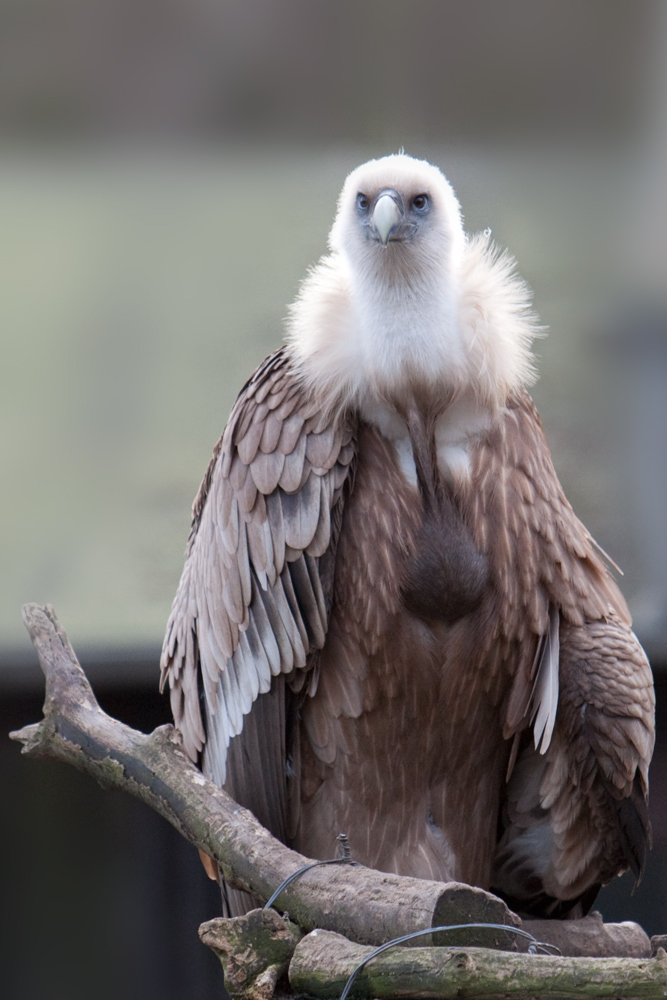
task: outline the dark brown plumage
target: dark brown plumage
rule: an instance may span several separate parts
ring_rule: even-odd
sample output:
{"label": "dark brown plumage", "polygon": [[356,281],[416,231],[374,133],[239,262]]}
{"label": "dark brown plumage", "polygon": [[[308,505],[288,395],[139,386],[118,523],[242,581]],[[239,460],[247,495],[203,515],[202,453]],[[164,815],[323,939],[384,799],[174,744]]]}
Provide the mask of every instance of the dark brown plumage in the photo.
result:
{"label": "dark brown plumage", "polygon": [[[650,668],[630,628],[628,610],[594,543],[563,496],[534,406],[524,387],[528,366],[521,339],[529,336],[522,290],[506,267],[477,244],[457,247],[457,217],[441,174],[406,157],[391,157],[357,170],[344,190],[332,239],[335,255],[311,278],[294,315],[292,342],[266,360],[243,388],[197,497],[187,559],[165,638],[163,671],[188,754],[281,839],[315,859],[333,856],[337,834],[346,831],[355,859],[382,870],[493,887],[522,913],[576,915],[589,907],[599,886],[629,867],[639,876],[649,833],[646,805],[648,765],[653,747],[653,694]],[[369,217],[350,222],[350,200],[361,183],[371,209],[400,187],[401,198]],[[387,341],[388,359],[365,349],[409,307],[415,312]],[[416,190],[433,202],[430,218],[417,208],[410,226],[400,221]],[[430,320],[428,288],[439,289],[452,286]],[[367,302],[376,302],[370,321],[363,318]],[[442,243],[441,271],[432,261]]]}

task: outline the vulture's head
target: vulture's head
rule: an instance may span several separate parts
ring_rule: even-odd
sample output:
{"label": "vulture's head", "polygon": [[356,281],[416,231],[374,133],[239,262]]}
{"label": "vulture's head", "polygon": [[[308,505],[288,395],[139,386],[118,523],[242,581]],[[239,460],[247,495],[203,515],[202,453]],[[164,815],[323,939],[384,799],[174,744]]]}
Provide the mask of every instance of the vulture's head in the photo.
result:
{"label": "vulture's head", "polygon": [[492,406],[503,405],[508,395],[533,378],[530,344],[535,332],[528,290],[515,275],[512,257],[496,253],[486,234],[465,238],[459,204],[451,186],[436,166],[400,153],[367,162],[356,169],[346,179],[329,239],[332,254],[322,260],[305,281],[289,318],[289,341],[292,354],[312,385],[335,402],[378,398],[403,400],[406,393],[432,391],[443,397],[469,391]]}
{"label": "vulture's head", "polygon": [[397,154],[370,161],[357,168],[348,176],[340,196],[337,215],[330,237],[331,248],[345,256],[357,273],[369,272],[376,277],[382,275],[400,281],[401,275],[411,283],[428,275],[452,273],[460,261],[464,240],[459,204],[449,183],[438,169],[425,161],[417,160],[404,154]]}

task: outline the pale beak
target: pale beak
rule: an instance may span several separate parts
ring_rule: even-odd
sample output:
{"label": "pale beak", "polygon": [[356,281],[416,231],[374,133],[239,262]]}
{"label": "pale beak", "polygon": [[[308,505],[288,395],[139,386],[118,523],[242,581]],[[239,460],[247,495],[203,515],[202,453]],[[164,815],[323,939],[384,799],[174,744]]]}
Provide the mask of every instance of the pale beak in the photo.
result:
{"label": "pale beak", "polygon": [[372,221],[374,227],[379,235],[382,245],[386,247],[392,233],[401,221],[402,215],[401,211],[394,198],[389,194],[382,194],[377,201],[373,212]]}

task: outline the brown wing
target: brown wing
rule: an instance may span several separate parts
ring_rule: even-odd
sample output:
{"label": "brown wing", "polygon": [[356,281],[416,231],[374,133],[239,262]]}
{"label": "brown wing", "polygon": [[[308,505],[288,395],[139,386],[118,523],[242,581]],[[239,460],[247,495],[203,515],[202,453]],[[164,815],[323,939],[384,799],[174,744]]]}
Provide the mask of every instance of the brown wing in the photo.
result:
{"label": "brown wing", "polygon": [[[162,684],[169,683],[173,713],[187,752],[219,785],[225,784],[227,749],[231,739],[244,730],[244,718],[263,697],[261,716],[248,728],[249,738],[261,744],[257,760],[270,763],[269,771],[246,776],[257,784],[255,798],[274,796],[262,821],[280,826],[280,794],[266,791],[271,784],[284,785],[284,704],[278,679],[308,667],[310,655],[324,644],[332,579],[334,537],[354,449],[352,428],[344,419],[327,416],[303,390],[285,349],[279,350],[259,367],[238,397],[196,499],[186,561],[167,628],[162,657]],[[200,692],[205,710],[202,718]]]}
{"label": "brown wing", "polygon": [[544,757],[526,739],[507,790],[505,829],[497,855],[494,883],[518,910],[541,916],[581,916],[591,904],[600,886],[629,868],[639,880],[650,835],[647,807],[648,769],[654,742],[654,698],[651,671],[641,647],[627,625],[611,613],[607,619],[576,626],[562,625],[560,651],[560,695],[553,739]]}
{"label": "brown wing", "polygon": [[492,433],[479,445],[473,456],[472,487],[461,500],[478,547],[487,554],[495,593],[495,629],[487,635],[491,671],[505,683],[508,668],[513,676],[512,690],[506,706],[505,734],[508,738],[524,727],[529,716],[536,673],[543,644],[538,648],[539,640],[550,632],[550,606],[558,607],[562,621],[577,625],[605,618],[611,609],[627,625],[631,622],[626,605],[587,529],[576,517],[563,492],[554,469],[539,416],[529,395],[523,391],[509,404]]}
{"label": "brown wing", "polygon": [[[518,758],[508,785],[504,826],[493,883],[520,908],[545,915],[565,901],[572,903],[630,865],[639,874],[648,835],[646,811],[647,771],[653,745],[653,692],[649,665],[631,629],[628,610],[589,533],[574,514],[560,487],[536,410],[527,394],[521,394],[507,409],[496,432],[477,451],[468,513],[479,545],[488,554],[495,591],[495,630],[489,636],[489,665],[500,683],[511,683],[505,705],[505,737],[514,737]],[[531,739],[529,726],[536,717],[547,737]]]}

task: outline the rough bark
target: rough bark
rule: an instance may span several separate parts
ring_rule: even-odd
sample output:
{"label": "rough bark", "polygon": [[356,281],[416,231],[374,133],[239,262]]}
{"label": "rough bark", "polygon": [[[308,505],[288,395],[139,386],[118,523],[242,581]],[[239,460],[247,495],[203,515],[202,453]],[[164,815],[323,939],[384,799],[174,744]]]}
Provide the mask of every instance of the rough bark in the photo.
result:
{"label": "rough bark", "polygon": [[539,940],[557,946],[563,956],[574,957],[608,957],[649,958],[654,950],[647,934],[639,924],[629,921],[621,923],[603,923],[601,913],[594,911],[584,918],[570,921],[548,920],[523,920],[522,928]]}
{"label": "rough bark", "polygon": [[650,940],[651,952],[654,957],[660,949],[667,950],[667,935],[653,935]]}
{"label": "rough bark", "polygon": [[217,954],[223,965],[226,988],[232,997],[243,997],[249,1000],[270,1000],[281,977],[286,974],[295,948],[302,936],[298,927],[273,910],[256,909],[241,917],[228,919],[217,918],[201,925],[199,929],[200,939]]}
{"label": "rough bark", "polygon": [[[47,679],[43,721],[13,734],[30,757],[61,759],[96,778],[103,786],[120,788],[141,799],[167,819],[189,841],[213,858],[232,884],[266,900],[282,881],[309,861],[280,843],[223,791],[209,782],[184,754],[178,734],[171,726],[163,726],[146,736],[104,714],[51,607],[27,606],[23,615]],[[272,912],[257,911],[232,921],[216,920],[202,926],[201,938],[221,956],[233,995],[254,1000],[268,1000],[289,963],[292,988],[317,996],[337,996],[353,967],[369,951],[352,944],[378,945],[399,936],[428,927],[477,921],[519,926],[521,921],[499,899],[481,890],[455,883],[444,884],[386,874],[361,867],[333,866],[310,870],[284,890],[277,902],[281,910],[289,910],[293,924]],[[372,989],[372,996],[567,997],[650,997],[667,995],[667,955],[658,947],[657,957],[649,961],[562,959],[516,955],[469,946],[493,941],[497,947],[514,948],[507,934],[499,931],[494,939],[469,929],[454,949],[417,947],[388,953],[375,961],[361,979],[358,991]],[[572,954],[646,953],[647,938],[636,925],[601,925],[598,917],[565,925],[550,920],[525,925],[540,940],[555,941]],[[322,929],[297,944],[301,932]]]}
{"label": "rough bark", "polygon": [[[190,842],[216,860],[229,882],[266,901],[280,883],[310,860],[285,847],[224,792],[208,781],[184,754],[177,731],[165,725],[146,736],[103,713],[51,606],[25,605],[23,616],[47,680],[43,720],[10,735],[23,743],[23,752],[32,757],[60,759],[95,777],[105,787],[119,788],[141,799],[168,820]],[[315,868],[293,882],[276,901],[305,932],[319,927],[336,931],[355,941],[376,945],[397,936],[439,924],[481,921],[517,925],[521,922],[502,901],[482,890],[455,883],[446,884],[404,877],[348,865]]]}
{"label": "rough bark", "polygon": [[[614,958],[569,958],[500,952],[485,948],[398,948],[386,952],[371,961],[358,975],[350,995],[354,998],[411,998],[429,1000],[447,1000],[464,997],[470,1000],[490,1000],[495,997],[511,1000],[577,1000],[583,998],[663,998],[667,991],[667,954],[662,949],[656,957],[642,960]],[[355,944],[337,934],[316,929],[299,942],[289,967],[289,982],[295,992],[326,1000],[338,1000],[352,971],[374,949]]]}

